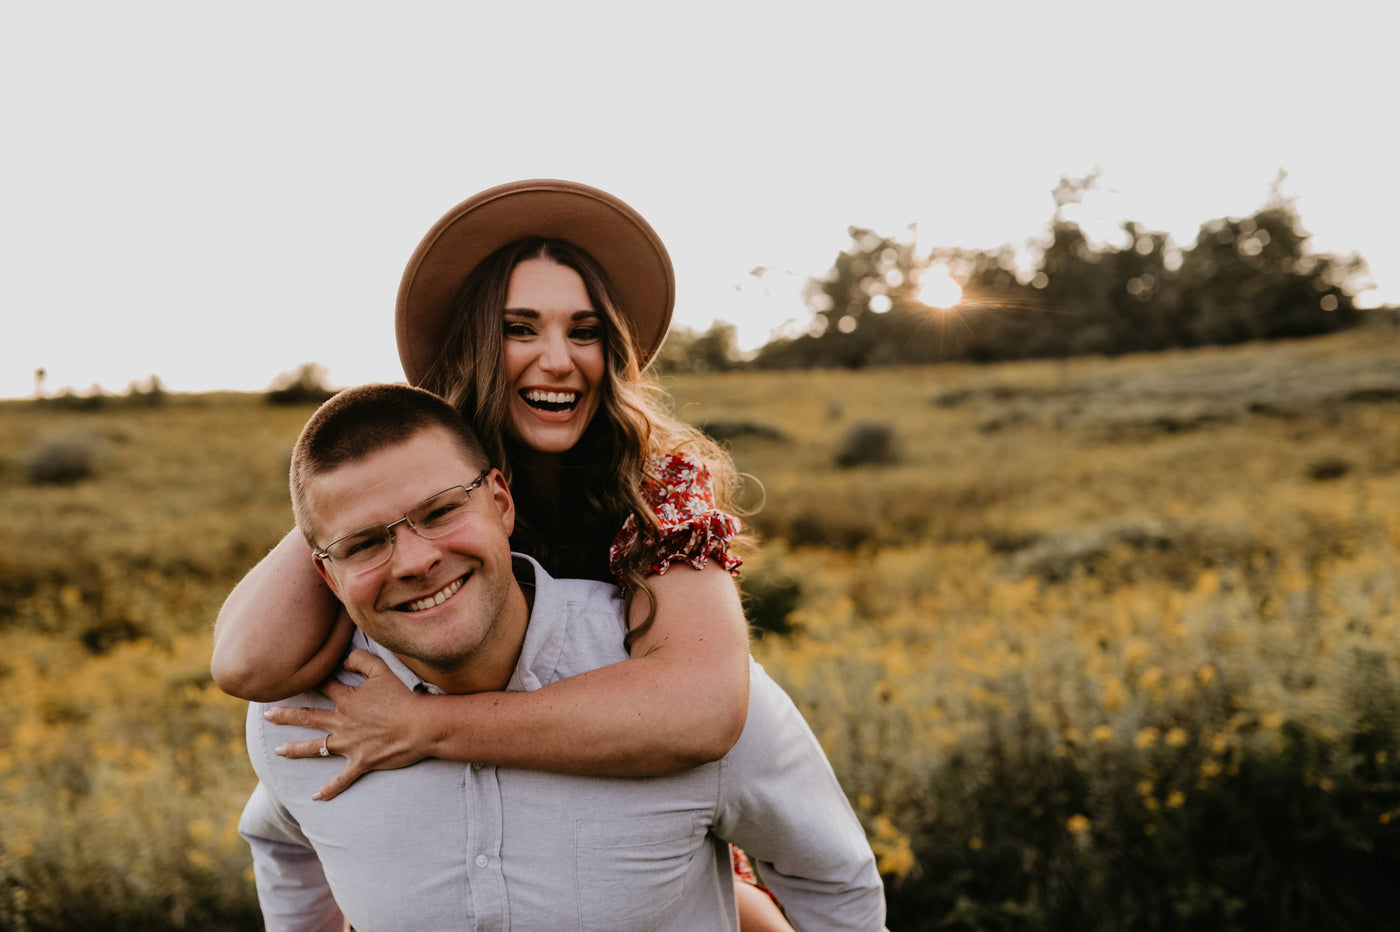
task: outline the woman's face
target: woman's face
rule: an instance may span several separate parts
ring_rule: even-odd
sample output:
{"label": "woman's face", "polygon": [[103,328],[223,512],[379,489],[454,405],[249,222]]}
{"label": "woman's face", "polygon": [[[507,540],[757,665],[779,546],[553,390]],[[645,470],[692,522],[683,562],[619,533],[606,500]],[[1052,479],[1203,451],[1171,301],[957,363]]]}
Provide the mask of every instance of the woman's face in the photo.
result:
{"label": "woman's face", "polygon": [[595,310],[579,273],[545,258],[524,260],[515,267],[509,280],[503,318],[503,352],[505,376],[510,394],[508,432],[514,439],[541,453],[564,453],[578,442],[598,409],[605,373],[601,315]]}

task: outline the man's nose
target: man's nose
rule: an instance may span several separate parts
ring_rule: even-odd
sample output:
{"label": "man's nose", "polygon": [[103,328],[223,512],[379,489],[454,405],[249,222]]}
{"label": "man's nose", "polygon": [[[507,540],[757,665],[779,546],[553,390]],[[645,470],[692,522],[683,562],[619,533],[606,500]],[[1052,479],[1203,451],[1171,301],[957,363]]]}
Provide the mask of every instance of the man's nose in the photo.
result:
{"label": "man's nose", "polygon": [[394,542],[390,566],[394,576],[422,576],[440,559],[440,550],[435,542],[422,537],[405,522],[393,529]]}

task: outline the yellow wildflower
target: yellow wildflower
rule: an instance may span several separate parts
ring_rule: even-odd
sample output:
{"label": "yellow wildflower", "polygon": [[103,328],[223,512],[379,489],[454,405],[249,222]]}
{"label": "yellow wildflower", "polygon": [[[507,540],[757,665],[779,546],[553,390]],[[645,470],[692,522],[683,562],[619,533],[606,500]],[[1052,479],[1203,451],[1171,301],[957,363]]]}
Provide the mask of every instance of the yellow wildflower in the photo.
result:
{"label": "yellow wildflower", "polygon": [[1091,826],[1090,820],[1085,816],[1081,814],[1075,814],[1068,819],[1066,825],[1067,829],[1073,834],[1077,835],[1086,833],[1090,830]]}
{"label": "yellow wildflower", "polygon": [[1109,677],[1104,681],[1102,706],[1106,711],[1115,712],[1121,710],[1126,703],[1127,697],[1127,691],[1122,682],[1115,677]]}
{"label": "yellow wildflower", "polygon": [[902,834],[889,818],[889,817],[883,814],[879,814],[874,818],[873,828],[877,837],[886,841],[892,841],[902,837]]}
{"label": "yellow wildflower", "polygon": [[1150,652],[1150,646],[1146,641],[1140,640],[1134,640],[1125,647],[1123,653],[1123,661],[1125,665],[1131,666],[1139,663],[1146,659]]}

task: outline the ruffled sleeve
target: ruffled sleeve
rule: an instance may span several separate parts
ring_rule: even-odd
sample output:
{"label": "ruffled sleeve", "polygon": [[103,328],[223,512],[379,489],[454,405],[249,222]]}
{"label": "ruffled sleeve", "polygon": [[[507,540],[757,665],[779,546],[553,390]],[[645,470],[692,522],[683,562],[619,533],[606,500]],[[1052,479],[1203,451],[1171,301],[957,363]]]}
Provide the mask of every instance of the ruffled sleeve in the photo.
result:
{"label": "ruffled sleeve", "polygon": [[[701,461],[684,453],[653,455],[649,476],[643,485],[642,494],[655,513],[661,524],[647,575],[662,575],[673,561],[681,560],[699,570],[711,559],[735,576],[742,561],[728,551],[741,526],[737,518],[718,509],[715,505],[713,483],[708,467]],[[618,575],[620,556],[640,533],[636,515],[629,515],[610,548],[610,567]]]}

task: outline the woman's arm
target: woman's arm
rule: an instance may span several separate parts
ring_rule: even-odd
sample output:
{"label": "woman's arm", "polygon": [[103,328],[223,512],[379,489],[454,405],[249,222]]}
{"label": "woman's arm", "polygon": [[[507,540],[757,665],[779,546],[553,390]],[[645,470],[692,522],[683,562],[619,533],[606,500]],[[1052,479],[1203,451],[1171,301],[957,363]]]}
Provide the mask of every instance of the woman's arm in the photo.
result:
{"label": "woman's arm", "polygon": [[221,608],[215,624],[211,671],[216,684],[228,694],[252,701],[279,701],[316,686],[336,669],[348,648],[353,626],[338,600],[316,573],[305,537],[294,528],[232,591]]}
{"label": "woman's arm", "polygon": [[[336,704],[336,710],[279,708],[266,713],[272,721],[330,731],[329,750],[347,757],[346,769],[317,795],[324,800],[340,793],[366,771],[405,766],[427,756],[556,772],[619,776],[639,776],[679,772],[724,756],[742,732],[747,715],[749,675],[748,635],[735,584],[728,573],[712,562],[700,571],[680,562],[648,581],[657,601],[654,624],[634,645],[631,659],[525,692],[499,692],[454,696],[421,696],[410,691],[376,658],[358,651],[347,665],[369,676],[354,690],[340,683],[327,684],[326,693]],[[289,757],[316,756],[323,744],[318,740],[290,742],[278,751]],[[646,607],[635,606],[631,623],[636,624]]]}

